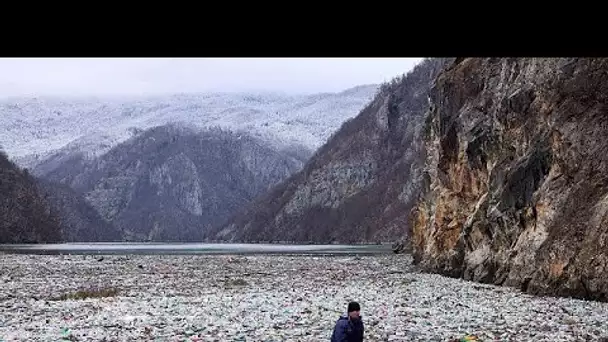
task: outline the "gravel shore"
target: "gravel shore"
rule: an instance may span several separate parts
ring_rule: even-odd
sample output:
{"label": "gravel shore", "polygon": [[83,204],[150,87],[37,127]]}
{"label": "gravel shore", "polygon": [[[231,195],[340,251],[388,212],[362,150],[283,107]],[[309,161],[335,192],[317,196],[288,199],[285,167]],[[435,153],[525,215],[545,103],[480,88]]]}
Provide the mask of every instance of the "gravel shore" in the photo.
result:
{"label": "gravel shore", "polygon": [[[250,256],[186,255],[177,256],[161,255],[103,256],[60,256],[0,254],[0,341],[220,341],[329,341],[333,324],[351,299],[360,301],[366,328],[366,341],[451,341],[471,334],[483,341],[597,341],[608,334],[608,304],[557,298],[528,296],[514,289],[485,285],[411,271],[409,256],[391,255],[361,256],[290,256],[282,255]],[[80,290],[105,290],[100,298],[72,298]]]}

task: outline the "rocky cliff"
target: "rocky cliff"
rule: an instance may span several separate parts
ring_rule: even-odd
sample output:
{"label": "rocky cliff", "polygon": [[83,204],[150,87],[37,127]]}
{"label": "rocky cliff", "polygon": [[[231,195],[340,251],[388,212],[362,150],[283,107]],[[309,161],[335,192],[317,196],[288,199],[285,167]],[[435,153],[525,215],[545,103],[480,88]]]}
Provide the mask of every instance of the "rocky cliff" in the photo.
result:
{"label": "rocky cliff", "polygon": [[0,151],[0,243],[49,243],[61,241],[60,219],[52,209],[36,181],[27,171],[19,168],[9,160],[5,153]]}
{"label": "rocky cliff", "polygon": [[608,59],[576,58],[570,59],[486,58],[459,58],[438,76],[431,92],[430,129],[426,146],[427,156],[423,197],[412,212],[413,226],[412,242],[416,261],[425,270],[482,282],[517,286],[530,293],[569,296],[605,300],[608,293],[608,254],[606,249],[608,239]]}
{"label": "rocky cliff", "polygon": [[278,151],[263,141],[244,133],[235,133],[218,129],[202,130],[185,128],[180,125],[167,125],[150,129],[113,148],[107,153],[91,160],[77,154],[64,155],[58,154],[41,163],[34,171],[39,176],[47,180],[63,184],[82,194],[104,219],[126,234],[127,239],[161,241],[200,241],[204,230],[222,223],[244,205],[301,168],[304,160],[309,158],[309,152],[301,150]]}
{"label": "rocky cliff", "polygon": [[315,154],[307,163],[302,171],[294,175],[230,219],[229,223],[219,229],[210,231],[208,238],[232,241],[258,241],[345,242],[391,241],[407,233],[407,214],[418,192],[421,164],[420,149],[420,139],[424,121],[423,117],[428,108],[428,90],[432,80],[444,61],[439,59],[424,61],[408,74],[382,86],[375,98],[354,118],[346,122]]}

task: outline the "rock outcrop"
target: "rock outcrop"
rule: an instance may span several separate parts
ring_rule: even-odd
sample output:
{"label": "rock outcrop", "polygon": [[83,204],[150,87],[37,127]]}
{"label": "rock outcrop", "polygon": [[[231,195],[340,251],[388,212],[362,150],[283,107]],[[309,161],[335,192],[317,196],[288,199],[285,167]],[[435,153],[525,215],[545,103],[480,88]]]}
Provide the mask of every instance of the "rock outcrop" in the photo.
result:
{"label": "rock outcrop", "polygon": [[392,241],[407,234],[407,214],[418,194],[421,167],[420,142],[424,121],[423,117],[428,108],[428,90],[435,75],[444,62],[443,58],[424,61],[405,76],[382,86],[375,98],[354,118],[346,122],[315,154],[307,163],[302,171],[294,175],[242,211],[219,230],[212,230],[207,238],[232,241],[281,241],[322,243],[337,242],[346,243]]}
{"label": "rock outcrop", "polygon": [[9,160],[5,153],[0,150],[0,243],[52,243],[61,241],[60,219],[52,209],[35,179],[27,170],[22,170]]}
{"label": "rock outcrop", "polygon": [[482,282],[516,286],[529,293],[606,300],[608,293],[608,146],[608,59],[580,58],[563,59],[511,58],[465,58],[456,60],[439,75],[431,92],[430,130],[426,147],[427,157],[423,196],[412,212],[413,230],[412,242],[416,262],[425,270]]}

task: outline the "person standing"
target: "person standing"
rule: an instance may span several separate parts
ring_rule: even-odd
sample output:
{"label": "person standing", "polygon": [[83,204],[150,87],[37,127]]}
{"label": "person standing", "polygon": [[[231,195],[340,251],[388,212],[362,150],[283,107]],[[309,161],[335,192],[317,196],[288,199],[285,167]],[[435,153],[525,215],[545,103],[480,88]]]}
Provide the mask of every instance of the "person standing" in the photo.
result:
{"label": "person standing", "polygon": [[360,305],[356,302],[349,302],[347,309],[347,313],[340,316],[335,325],[331,338],[331,342],[362,342],[364,335],[364,326],[362,318],[360,314]]}

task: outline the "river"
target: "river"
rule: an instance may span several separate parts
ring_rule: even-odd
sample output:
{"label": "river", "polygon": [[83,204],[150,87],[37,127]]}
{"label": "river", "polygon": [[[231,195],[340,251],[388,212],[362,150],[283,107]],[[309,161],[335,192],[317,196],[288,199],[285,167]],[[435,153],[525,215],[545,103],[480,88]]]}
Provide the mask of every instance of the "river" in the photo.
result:
{"label": "river", "polygon": [[184,254],[298,254],[347,255],[363,255],[391,253],[391,246],[385,244],[379,245],[375,244],[371,245],[315,245],[311,244],[301,245],[277,244],[201,243],[126,243],[71,243],[49,244],[0,244],[0,253],[37,254],[46,254],[50,255],[65,254],[171,254],[175,255]]}

